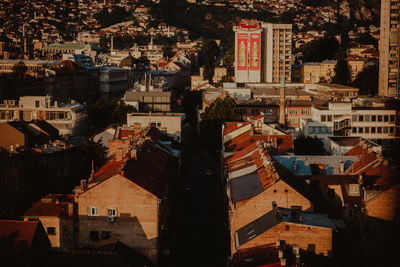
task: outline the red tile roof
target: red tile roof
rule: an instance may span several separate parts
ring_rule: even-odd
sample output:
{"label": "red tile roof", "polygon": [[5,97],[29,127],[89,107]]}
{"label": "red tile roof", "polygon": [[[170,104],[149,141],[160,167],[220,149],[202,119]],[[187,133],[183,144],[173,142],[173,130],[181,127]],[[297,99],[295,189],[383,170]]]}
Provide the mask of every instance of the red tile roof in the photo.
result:
{"label": "red tile roof", "polygon": [[29,217],[34,216],[32,217],[43,216],[53,216],[58,217],[69,216],[73,214],[68,212],[68,203],[74,203],[74,194],[50,194],[34,203],[31,208],[27,210],[24,214],[24,216]]}
{"label": "red tile roof", "polygon": [[224,130],[224,134],[227,134],[232,132],[240,128],[250,124],[251,122],[249,121],[245,121],[247,122],[226,122],[224,123],[225,127]]}
{"label": "red tile roof", "polygon": [[293,140],[292,135],[257,135],[259,134],[250,135],[250,132],[247,132],[227,142],[226,147],[228,151],[239,151],[258,141],[266,142],[273,141],[276,146],[277,143],[277,149],[285,152],[293,149]]}
{"label": "red tile roof", "polygon": [[45,235],[43,227],[39,221],[26,221],[4,220],[0,220],[0,245],[7,245],[7,247],[2,248],[5,249],[10,250],[13,252],[17,252],[29,250],[31,247],[35,238],[36,233],[41,230],[38,228],[40,227]]}

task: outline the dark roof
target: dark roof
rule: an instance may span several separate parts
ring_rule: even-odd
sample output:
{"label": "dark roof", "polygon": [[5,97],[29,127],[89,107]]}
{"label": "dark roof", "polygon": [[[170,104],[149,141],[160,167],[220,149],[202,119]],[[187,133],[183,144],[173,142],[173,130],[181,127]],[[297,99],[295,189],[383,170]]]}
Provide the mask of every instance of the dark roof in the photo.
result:
{"label": "dark roof", "polygon": [[[50,247],[50,243],[45,233],[42,225],[40,221],[24,221],[4,220],[0,220],[0,244],[1,250],[11,252],[18,252],[25,251],[29,250],[33,248],[32,246],[45,246]],[[41,237],[37,236],[42,233]]]}
{"label": "dark roof", "polygon": [[31,208],[27,210],[23,215],[27,217],[46,216],[65,217],[71,215],[72,217],[72,211],[69,215],[69,203],[74,203],[74,194],[50,194],[34,203]]}
{"label": "dark roof", "polygon": [[330,139],[334,142],[341,146],[354,146],[358,144],[361,138],[359,137],[351,137],[347,136],[341,137],[335,137],[333,136],[328,138]]}
{"label": "dark roof", "polygon": [[232,202],[237,202],[246,199],[250,198],[257,195],[263,191],[264,189],[261,183],[259,175],[255,172],[250,174],[242,176],[232,179],[229,181],[231,190],[231,194]]}
{"label": "dark roof", "polygon": [[58,129],[53,126],[44,120],[33,120],[35,121],[31,121],[46,133],[52,138],[58,137],[59,133]]}
{"label": "dark roof", "polygon": [[277,220],[272,210],[257,219],[239,229],[236,233],[237,233],[238,241],[239,242],[238,247],[246,243],[270,229],[279,224],[282,221]]}

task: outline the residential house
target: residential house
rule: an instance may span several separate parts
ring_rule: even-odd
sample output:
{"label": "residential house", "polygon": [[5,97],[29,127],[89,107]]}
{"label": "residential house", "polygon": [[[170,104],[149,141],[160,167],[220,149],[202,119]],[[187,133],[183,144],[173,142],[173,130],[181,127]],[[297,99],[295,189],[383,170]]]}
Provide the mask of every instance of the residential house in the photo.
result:
{"label": "residential house", "polygon": [[105,165],[100,168],[97,172],[92,174],[88,182],[82,180],[81,185],[75,189],[75,200],[78,204],[79,230],[79,247],[93,246],[102,240],[117,239],[149,258],[152,262],[156,264],[159,251],[166,246],[162,242],[166,227],[166,220],[168,212],[168,197],[169,187],[178,172],[178,159],[166,149],[160,146],[161,142],[152,141],[150,136],[146,135],[132,144],[127,156],[116,152]]}
{"label": "residential house", "polygon": [[74,194],[50,194],[35,203],[23,215],[25,221],[39,220],[42,224],[47,234],[47,236],[53,248],[60,248],[64,250],[70,250],[75,248],[77,243],[77,236],[76,205],[74,202]]}
{"label": "residential house", "polygon": [[275,243],[282,240],[287,244],[296,245],[298,249],[309,251],[319,255],[332,256],[333,238],[334,231],[343,226],[343,223],[332,220],[326,216],[316,214],[302,211],[300,207],[285,208],[279,207],[273,202],[272,210],[253,220],[239,229],[234,234],[234,247],[232,254],[244,249]]}

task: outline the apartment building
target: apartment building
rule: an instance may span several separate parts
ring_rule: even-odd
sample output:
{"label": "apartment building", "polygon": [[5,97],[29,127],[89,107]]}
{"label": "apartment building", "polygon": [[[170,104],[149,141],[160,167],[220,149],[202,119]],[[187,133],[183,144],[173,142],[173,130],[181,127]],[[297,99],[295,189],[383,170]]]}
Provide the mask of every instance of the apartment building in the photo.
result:
{"label": "apartment building", "polygon": [[381,96],[398,97],[400,96],[399,85],[399,67],[400,53],[399,49],[400,45],[400,13],[399,15],[400,3],[398,0],[382,0],[381,3],[380,37],[379,48],[379,85],[378,94]]}
{"label": "apartment building", "polygon": [[382,104],[368,105],[370,106],[362,105],[354,101],[353,103],[349,102],[330,102],[327,106],[311,107],[312,120],[300,119],[300,127],[306,135],[318,136],[320,138],[325,138],[328,136],[356,136],[373,141],[379,144],[386,145],[390,144],[391,140],[396,138],[396,124],[397,120],[396,109],[388,109]]}
{"label": "apartment building", "polygon": [[238,25],[234,27],[235,37],[235,78],[236,82],[279,82],[283,74],[287,82],[291,82],[291,54],[292,24],[281,24],[263,23],[253,20],[242,20]]}
{"label": "apartment building", "polygon": [[21,96],[18,101],[16,100],[3,100],[0,104],[0,122],[5,122],[9,121],[22,120],[28,121],[33,120],[44,120],[46,121],[58,130],[60,135],[75,135],[80,133],[83,129],[84,120],[86,119],[87,115],[85,106],[72,100],[70,103],[63,104],[59,106],[57,101],[53,101],[50,96]]}

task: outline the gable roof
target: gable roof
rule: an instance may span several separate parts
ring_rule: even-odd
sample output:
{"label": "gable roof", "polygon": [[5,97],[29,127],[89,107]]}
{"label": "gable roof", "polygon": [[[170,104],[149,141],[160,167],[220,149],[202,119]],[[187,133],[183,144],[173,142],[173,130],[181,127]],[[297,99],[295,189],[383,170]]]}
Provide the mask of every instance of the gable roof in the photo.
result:
{"label": "gable roof", "polygon": [[3,245],[8,246],[3,248],[8,251],[15,252],[19,252],[29,250],[31,249],[36,235],[40,232],[42,232],[42,235],[45,239],[43,243],[38,245],[42,245],[47,244],[47,247],[50,247],[50,243],[43,229],[43,227],[40,221],[26,221],[4,220],[0,220],[0,234],[1,246]]}
{"label": "gable roof", "polygon": [[69,203],[74,203],[74,194],[50,194],[35,203],[24,213],[24,217],[39,216],[46,216],[65,217],[72,216],[72,213],[69,213]]}

